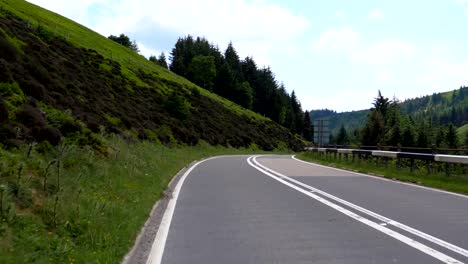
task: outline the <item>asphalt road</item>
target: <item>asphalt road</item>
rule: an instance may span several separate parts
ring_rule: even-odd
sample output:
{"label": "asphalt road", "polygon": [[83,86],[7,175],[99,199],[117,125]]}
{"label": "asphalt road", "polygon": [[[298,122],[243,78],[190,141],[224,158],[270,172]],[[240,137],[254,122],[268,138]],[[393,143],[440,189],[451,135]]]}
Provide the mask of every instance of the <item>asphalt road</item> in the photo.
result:
{"label": "asphalt road", "polygon": [[165,213],[147,263],[181,264],[186,263],[358,263],[468,263],[468,197],[433,190],[306,163],[293,159],[289,156],[234,156],[214,158],[197,164],[182,176]]}

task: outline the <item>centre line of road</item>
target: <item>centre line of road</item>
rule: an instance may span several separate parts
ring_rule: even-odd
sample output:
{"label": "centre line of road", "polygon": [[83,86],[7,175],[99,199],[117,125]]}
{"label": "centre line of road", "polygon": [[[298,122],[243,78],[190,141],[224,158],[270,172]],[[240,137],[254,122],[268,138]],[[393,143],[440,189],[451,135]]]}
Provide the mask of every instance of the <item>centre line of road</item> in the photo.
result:
{"label": "centre line of road", "polygon": [[408,226],[364,208],[342,199],[328,193],[306,184],[284,175],[269,168],[261,164],[254,157],[254,161],[262,168],[278,176],[280,176],[284,179],[301,186],[305,188],[320,194],[342,204],[368,215],[381,221],[387,224],[391,225],[429,241],[466,257],[468,257],[468,250],[460,247],[438,238]]}
{"label": "centre line of road", "polygon": [[[266,175],[287,186],[312,198],[344,214],[362,223],[379,231],[404,243],[443,262],[453,264],[455,263],[459,264],[464,262],[455,259],[426,245],[419,242],[399,233],[359,215],[315,194],[310,192],[312,189],[316,192],[321,194],[326,193],[309,186],[308,190],[302,188],[286,180],[294,180],[290,178],[265,167],[256,160],[257,156],[252,156],[247,159],[248,164],[259,171]],[[280,178],[281,175],[284,178]]]}

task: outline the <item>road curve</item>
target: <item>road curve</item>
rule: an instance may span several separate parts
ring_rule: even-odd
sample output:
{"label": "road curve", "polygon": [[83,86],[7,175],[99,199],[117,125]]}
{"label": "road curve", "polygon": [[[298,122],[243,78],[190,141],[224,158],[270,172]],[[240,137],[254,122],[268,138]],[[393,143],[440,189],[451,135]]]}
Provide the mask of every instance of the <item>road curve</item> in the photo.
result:
{"label": "road curve", "polygon": [[214,158],[195,164],[179,180],[161,223],[147,263],[298,263],[468,263],[468,197],[381,179],[303,162],[288,156],[229,156]]}

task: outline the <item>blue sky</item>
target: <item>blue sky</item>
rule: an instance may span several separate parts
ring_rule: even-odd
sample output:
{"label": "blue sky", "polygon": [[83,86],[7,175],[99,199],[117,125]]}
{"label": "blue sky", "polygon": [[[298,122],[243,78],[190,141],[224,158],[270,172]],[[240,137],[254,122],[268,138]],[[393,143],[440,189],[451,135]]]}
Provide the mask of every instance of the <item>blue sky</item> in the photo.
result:
{"label": "blue sky", "polygon": [[86,0],[78,1],[48,0],[29,0],[34,3],[77,21],[105,36],[124,32],[138,42],[144,56],[171,51],[178,37],[188,34],[205,37],[224,50],[228,42],[232,41],[240,56],[252,56],[259,65],[270,65],[278,81],[284,83],[288,91],[294,90],[301,101],[303,108],[308,110],[326,108],[342,111],[358,110],[370,107],[379,88],[386,97],[396,97],[401,100],[434,93],[452,90],[468,84],[468,0],[440,0],[426,1],[412,0],[372,1],[330,0],[326,1],[272,0]]}

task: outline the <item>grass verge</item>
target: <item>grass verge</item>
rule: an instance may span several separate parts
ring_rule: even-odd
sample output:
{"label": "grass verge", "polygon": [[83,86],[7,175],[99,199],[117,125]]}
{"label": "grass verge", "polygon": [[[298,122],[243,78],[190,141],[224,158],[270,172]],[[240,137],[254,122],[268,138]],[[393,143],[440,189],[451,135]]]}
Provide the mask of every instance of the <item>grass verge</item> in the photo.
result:
{"label": "grass verge", "polygon": [[361,173],[365,173],[405,182],[413,183],[425,186],[463,194],[468,194],[468,182],[467,167],[451,165],[451,175],[446,177],[444,164],[434,164],[432,174],[427,173],[427,164],[416,162],[416,169],[412,173],[405,162],[400,170],[397,167],[396,160],[390,160],[386,166],[382,160],[377,166],[377,159],[373,158],[366,160],[354,161],[341,159],[337,159],[330,157],[321,156],[316,152],[304,152],[297,155],[300,159],[332,167],[350,170]]}
{"label": "grass verge", "polygon": [[203,144],[193,147],[176,146],[171,148],[151,142],[128,143],[118,137],[104,138],[106,151],[89,148],[63,145],[55,148],[45,145],[30,145],[14,151],[5,151],[0,148],[0,263],[118,263],[132,246],[137,235],[148,216],[154,204],[162,195],[172,177],[181,169],[192,161],[211,156],[229,154],[244,154],[259,152],[255,149],[238,149],[218,147]]}

